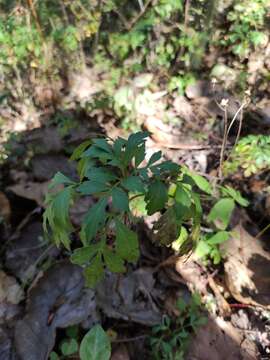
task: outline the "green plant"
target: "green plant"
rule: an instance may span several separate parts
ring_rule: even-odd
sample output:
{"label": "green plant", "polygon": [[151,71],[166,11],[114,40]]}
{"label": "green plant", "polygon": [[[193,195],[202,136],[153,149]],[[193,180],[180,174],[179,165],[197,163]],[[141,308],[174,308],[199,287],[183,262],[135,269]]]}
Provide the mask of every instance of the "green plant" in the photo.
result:
{"label": "green plant", "polygon": [[198,256],[206,261],[209,259],[216,265],[220,263],[222,255],[219,249],[219,245],[228,240],[231,234],[228,230],[230,219],[236,203],[241,206],[245,207],[249,205],[248,201],[241,196],[240,192],[227,185],[219,187],[220,195],[221,199],[218,200],[211,209],[207,217],[207,221],[211,226],[211,232],[202,234],[200,239],[197,244],[195,251]]}
{"label": "green plant", "polygon": [[[183,227],[190,229],[184,242],[195,246],[202,241],[200,227],[203,213],[200,197],[200,191],[205,192],[213,202],[211,186],[207,180],[198,174],[190,172],[186,167],[182,167],[170,161],[161,161],[162,155],[160,151],[153,154],[149,160],[145,160],[145,142],[148,132],[139,132],[129,136],[127,140],[119,138],[114,141],[103,138],[94,139],[82,143],[74,152],[71,159],[78,162],[78,169],[79,181],[73,180],[60,173],[55,174],[50,187],[52,192],[48,194],[46,202],[47,206],[44,216],[44,228],[47,234],[50,226],[52,232],[52,236],[57,246],[63,244],[67,250],[71,251],[71,233],[78,234],[83,247],[76,248],[71,255],[71,261],[84,267],[84,271],[88,286],[93,286],[104,277],[104,265],[112,272],[125,272],[125,262],[137,262],[139,255],[139,246],[137,234],[134,228],[136,222],[130,209],[134,200],[143,198],[147,215],[160,214],[159,220],[154,225],[154,240],[159,245],[171,246],[181,236]],[[236,191],[220,188],[226,196],[213,207],[208,219],[216,224],[217,229],[225,230],[229,222],[229,218],[234,205],[234,201],[244,204],[244,200]],[[74,229],[69,216],[69,209],[72,203],[77,197],[92,195],[97,201],[88,211],[83,220],[80,229]],[[56,190],[61,185],[61,191]]]}
{"label": "green plant", "polygon": [[50,355],[50,360],[60,360],[68,359],[73,356],[80,356],[80,360],[109,360],[111,353],[111,346],[109,337],[99,324],[94,326],[86,333],[80,343],[79,338],[79,330],[77,326],[73,326],[65,330],[66,336],[59,345],[59,351],[53,351]]}
{"label": "green plant", "polygon": [[242,138],[235,147],[232,152],[229,160],[224,163],[224,170],[227,174],[231,174],[236,172],[240,169],[244,172],[244,176],[248,177],[259,172],[269,170],[270,168],[270,136],[266,135],[249,135],[249,136]]}
{"label": "green plant", "polygon": [[57,350],[50,353],[50,360],[55,360],[66,359],[73,355],[73,356],[77,354],[78,354],[79,348],[79,330],[77,326],[73,326],[68,328],[65,330],[65,335],[66,335],[62,341],[60,343]]}
{"label": "green plant", "polygon": [[155,326],[152,330],[152,334],[150,338],[151,358],[158,360],[179,360],[183,359],[191,339],[192,333],[196,332],[198,328],[207,323],[207,318],[202,313],[201,302],[199,296],[193,293],[192,297],[188,303],[181,299],[178,299],[176,306],[180,314],[176,318],[172,318],[166,315],[163,317],[162,324]]}
{"label": "green plant", "polygon": [[195,78],[193,74],[192,73],[182,74],[184,75],[175,76],[171,77],[171,78],[168,85],[168,90],[171,91],[177,90],[178,94],[180,95],[184,95],[184,92],[187,86],[194,83],[195,82]]}
{"label": "green plant", "polygon": [[[137,233],[130,229],[132,222],[132,215],[130,211],[130,204],[135,198],[140,196],[145,197],[147,211],[149,215],[165,209],[167,204],[171,203],[164,215],[171,213],[172,228],[171,232],[173,237],[177,236],[177,223],[176,219],[181,217],[181,205],[168,197],[168,187],[172,180],[177,178],[179,171],[179,166],[169,161],[157,163],[161,156],[161,152],[155,153],[145,165],[138,167],[145,159],[145,139],[149,134],[141,132],[130,136],[128,140],[118,138],[115,142],[105,139],[96,139],[84,143],[76,149],[72,157],[73,160],[78,160],[78,171],[80,179],[78,183],[59,173],[54,177],[51,188],[61,184],[65,186],[63,190],[54,194],[49,194],[47,200],[48,206],[44,215],[44,225],[46,232],[48,223],[53,231],[53,236],[57,246],[61,243],[69,250],[71,244],[70,235],[73,229],[69,219],[69,207],[74,196],[81,196],[94,195],[98,200],[95,205],[90,208],[81,226],[80,237],[83,247],[75,250],[71,257],[73,262],[85,266],[85,273],[88,285],[92,286],[103,277],[105,264],[112,272],[121,272],[125,271],[124,261],[134,262],[138,260],[139,252]],[[188,217],[195,215],[198,210],[192,198],[196,196],[190,193],[189,204],[192,208]],[[186,190],[180,190],[180,180],[178,193]],[[196,228],[199,221],[195,221]]]}

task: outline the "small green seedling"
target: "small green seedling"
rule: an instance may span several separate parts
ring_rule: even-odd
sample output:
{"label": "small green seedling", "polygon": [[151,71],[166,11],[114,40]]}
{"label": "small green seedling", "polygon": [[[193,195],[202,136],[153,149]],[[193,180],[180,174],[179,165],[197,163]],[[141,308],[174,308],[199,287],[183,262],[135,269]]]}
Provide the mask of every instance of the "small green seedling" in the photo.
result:
{"label": "small green seedling", "polygon": [[189,345],[192,333],[196,332],[199,327],[206,324],[207,318],[203,315],[202,311],[200,297],[194,293],[189,303],[187,303],[181,299],[178,300],[176,305],[180,315],[174,319],[168,316],[164,316],[161,324],[156,326],[152,330],[152,334],[150,338],[151,358],[157,360],[179,360],[183,359]]}

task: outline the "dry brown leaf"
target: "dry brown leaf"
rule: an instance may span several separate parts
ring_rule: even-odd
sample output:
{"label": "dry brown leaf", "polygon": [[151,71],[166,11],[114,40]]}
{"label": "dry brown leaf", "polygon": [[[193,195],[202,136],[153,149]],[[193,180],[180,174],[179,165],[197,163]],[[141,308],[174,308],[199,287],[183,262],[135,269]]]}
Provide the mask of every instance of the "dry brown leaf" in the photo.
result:
{"label": "dry brown leaf", "polygon": [[11,214],[11,209],[10,204],[8,199],[4,193],[0,191],[0,218],[3,218],[5,222],[9,222],[9,221]]}
{"label": "dry brown leaf", "polygon": [[41,183],[37,182],[32,182],[30,181],[26,183],[21,183],[14,185],[8,187],[8,190],[12,191],[14,193],[18,196],[31,200],[36,201],[39,206],[44,207],[44,204],[45,196],[48,191],[48,186],[50,182],[46,181]]}
{"label": "dry brown leaf", "polygon": [[225,275],[225,279],[227,286],[234,298],[243,303],[253,305],[262,306],[270,309],[270,254],[264,250],[261,242],[257,239],[253,237],[244,229],[242,225],[238,225],[232,231],[233,235],[229,240],[222,245],[222,250],[225,252],[226,258],[224,262]]}

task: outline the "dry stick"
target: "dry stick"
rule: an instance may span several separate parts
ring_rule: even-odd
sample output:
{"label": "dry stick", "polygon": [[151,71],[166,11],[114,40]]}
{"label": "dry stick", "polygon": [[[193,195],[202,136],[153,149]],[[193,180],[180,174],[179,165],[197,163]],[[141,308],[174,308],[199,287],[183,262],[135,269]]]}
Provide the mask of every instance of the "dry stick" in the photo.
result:
{"label": "dry stick", "polygon": [[270,227],[270,222],[266,227],[259,232],[255,237],[255,239],[259,239]]}

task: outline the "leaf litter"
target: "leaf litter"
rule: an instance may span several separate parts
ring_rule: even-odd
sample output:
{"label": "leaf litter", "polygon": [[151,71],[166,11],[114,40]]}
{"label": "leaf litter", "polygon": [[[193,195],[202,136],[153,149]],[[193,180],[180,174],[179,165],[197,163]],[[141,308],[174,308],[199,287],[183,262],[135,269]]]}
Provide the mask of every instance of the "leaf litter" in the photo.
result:
{"label": "leaf litter", "polygon": [[[225,277],[221,279],[212,274],[197,258],[176,259],[176,271],[169,268],[164,277],[164,268],[152,267],[170,256],[168,250],[151,252],[144,243],[144,258],[137,268],[130,268],[128,272],[119,276],[108,273],[95,292],[84,287],[84,281],[81,270],[77,266],[62,262],[63,254],[54,248],[51,254],[53,263],[46,263],[47,255],[42,259],[38,266],[33,266],[49,245],[42,242],[41,224],[31,223],[21,229],[21,234],[8,245],[5,255],[5,266],[11,274],[21,281],[31,278],[32,282],[27,292],[10,275],[3,275],[1,283],[5,284],[5,277],[19,288],[15,304],[6,300],[12,298],[8,289],[4,286],[4,303],[14,307],[9,315],[4,318],[4,326],[11,320],[11,330],[4,327],[0,329],[0,348],[5,356],[4,360],[15,360],[19,355],[22,360],[47,359],[55,344],[57,329],[62,329],[74,324],[79,324],[87,329],[97,322],[108,321],[131,323],[134,329],[148,327],[160,323],[164,306],[162,302],[168,297],[167,292],[174,292],[180,282],[187,284],[192,292],[196,290],[205,299],[214,299],[216,316],[209,319],[208,324],[196,334],[191,344],[187,359],[222,359],[221,354],[230,354],[232,359],[242,358],[249,360],[258,358],[258,351],[254,344],[265,342],[263,332],[257,324],[251,325],[251,317],[258,317],[257,308],[269,308],[269,282],[267,270],[269,256],[257,239],[252,238],[240,225],[233,229],[231,239],[224,243],[224,252],[228,254],[224,262]],[[34,200],[40,208],[44,208],[44,196],[48,185],[47,181],[55,170],[64,169],[67,175],[72,176],[73,172],[63,151],[64,146],[80,142],[88,137],[86,130],[78,131],[69,138],[61,138],[54,127],[36,129],[27,133],[22,145],[33,150],[36,155],[30,161],[31,170],[27,170],[17,183],[10,185],[8,189],[22,198]],[[213,150],[204,149],[204,142],[189,143],[191,151],[185,148],[182,129],[162,123],[161,114],[167,113],[163,103],[165,94],[151,93],[147,104],[139,99],[137,103],[138,112],[145,122],[145,127],[152,130],[152,142],[147,149],[150,158],[154,148],[158,151],[161,146],[167,158],[188,164],[190,168],[204,173],[207,169],[209,158],[213,154]],[[180,97],[174,100],[174,111],[183,118],[187,130],[190,122],[201,122],[206,113],[212,115],[219,116],[219,111],[213,108],[211,99],[195,88],[188,88],[190,101]],[[76,204],[71,208],[71,217],[73,225],[78,226],[93,200],[90,196]],[[130,346],[116,346],[113,356],[120,359],[131,359]],[[238,328],[245,316],[249,317],[249,329],[257,335],[255,340]],[[12,213],[6,198],[2,195],[4,220],[8,222]],[[240,309],[231,307],[231,297],[238,302]],[[239,268],[243,274],[239,281],[234,275]],[[135,81],[137,85],[147,81],[147,76]],[[239,313],[239,318],[234,324],[229,320]],[[146,221],[144,233],[151,237]],[[159,105],[149,113],[147,106],[155,107],[155,101]],[[191,112],[195,108],[199,109],[195,119]],[[254,306],[247,311],[244,305]],[[22,301],[26,297],[26,305],[25,310]],[[12,329],[15,318],[15,336]],[[150,231],[154,225],[149,221]],[[242,243],[249,245],[242,249]],[[145,268],[143,261],[150,265]],[[225,321],[223,315],[230,321]],[[195,148],[202,145],[202,149]]]}

